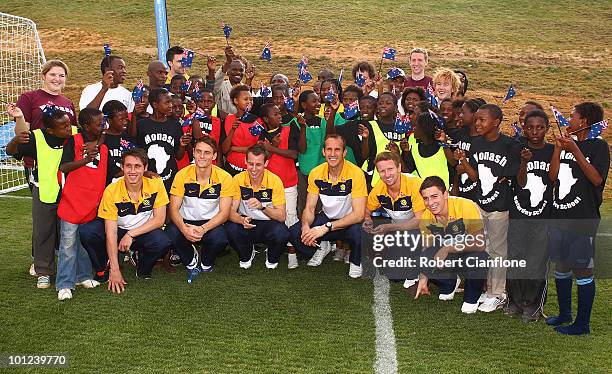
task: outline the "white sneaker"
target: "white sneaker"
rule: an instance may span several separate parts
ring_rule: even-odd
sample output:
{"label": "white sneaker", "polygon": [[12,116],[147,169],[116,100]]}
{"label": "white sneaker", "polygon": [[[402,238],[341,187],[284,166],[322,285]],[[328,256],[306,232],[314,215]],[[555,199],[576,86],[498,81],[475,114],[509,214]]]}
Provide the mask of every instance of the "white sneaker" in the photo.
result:
{"label": "white sneaker", "polygon": [[35,269],[34,264],[32,263],[29,269],[29,274],[34,277],[38,276],[37,275]]}
{"label": "white sneaker", "polygon": [[[336,248],[333,259],[333,261],[339,261],[337,262],[344,261],[345,253],[344,249],[342,248]],[[332,246],[335,247],[335,244]]]}
{"label": "white sneaker", "polygon": [[439,294],[439,300],[446,301],[448,301],[453,300],[454,296],[458,289],[461,281],[458,275],[457,277],[456,284],[454,289],[451,293],[447,294]]}
{"label": "white sneaker", "polygon": [[298,267],[299,265],[297,258],[297,254],[295,253],[289,253],[288,256],[288,269],[294,269]]}
{"label": "white sneaker", "polygon": [[87,279],[89,280],[85,280],[82,282],[76,283],[76,286],[80,286],[87,289],[91,289],[96,287],[100,285],[101,284],[97,281],[92,279]]}
{"label": "white sneaker", "polygon": [[359,265],[355,265],[352,263],[350,263],[349,270],[349,276],[352,278],[360,278],[362,274],[362,268],[361,264]]}
{"label": "white sneaker", "polygon": [[486,293],[482,293],[479,298],[477,302],[479,304],[483,303],[485,301],[486,297]]}
{"label": "white sneaker", "polygon": [[278,265],[278,261],[277,263],[272,263],[268,262],[268,261],[266,258],[265,265],[267,269],[276,269]]}
{"label": "white sneaker", "polygon": [[471,314],[476,313],[476,312],[479,308],[478,309],[479,304],[477,303],[472,304],[464,302],[462,305],[461,310],[462,313],[467,314]]}
{"label": "white sneaker", "polygon": [[307,265],[313,267],[320,266],[324,259],[326,255],[330,253],[331,251],[331,243],[327,241],[324,241],[320,243],[320,247],[319,248],[308,262]]}
{"label": "white sneaker", "polygon": [[413,286],[418,283],[418,278],[414,278],[416,279],[406,279],[404,282],[403,286],[406,290],[407,289]]}
{"label": "white sneaker", "polygon": [[71,299],[72,297],[72,293],[70,289],[65,288],[58,291],[58,300],[62,301],[64,300]]}
{"label": "white sneaker", "polygon": [[251,266],[256,253],[255,250],[252,250],[251,256],[249,260],[245,262],[240,261],[239,264],[240,268],[245,269],[249,269]]}
{"label": "white sneaker", "polygon": [[50,278],[50,276],[46,275],[42,275],[37,278],[37,288],[41,289],[45,289],[49,288],[51,283]]}
{"label": "white sneaker", "polygon": [[483,312],[488,313],[492,312],[502,307],[504,302],[504,300],[500,297],[486,297],[483,303],[478,306],[478,310]]}

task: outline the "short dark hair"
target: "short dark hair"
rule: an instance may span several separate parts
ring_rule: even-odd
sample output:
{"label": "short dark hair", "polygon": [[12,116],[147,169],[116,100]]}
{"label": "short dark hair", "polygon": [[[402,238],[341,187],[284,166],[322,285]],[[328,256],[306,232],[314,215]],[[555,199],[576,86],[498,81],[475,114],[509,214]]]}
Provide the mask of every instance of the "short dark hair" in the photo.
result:
{"label": "short dark hair", "polygon": [[450,102],[452,106],[452,103],[453,99],[449,97],[447,97],[445,98],[440,101],[440,106],[442,103],[449,102]]}
{"label": "short dark hair", "polygon": [[184,75],[180,74],[175,74],[171,79],[171,83],[172,83],[179,80],[187,81],[187,80]]}
{"label": "short dark hair", "polygon": [[111,117],[118,113],[119,112],[123,111],[127,111],[127,107],[124,104],[117,100],[110,100],[103,105],[102,112],[103,114],[108,116]]}
{"label": "short dark hair", "polygon": [[308,98],[309,95],[314,94],[316,95],[316,92],[313,90],[305,90],[301,92],[298,99],[298,111],[301,112],[303,111],[302,104],[306,102]]}
{"label": "short dark hair", "polygon": [[64,111],[58,108],[55,111],[51,116],[48,116],[43,114],[42,117],[42,121],[45,128],[54,128],[55,126],[55,120],[58,120],[63,118],[63,117],[68,114]]}
{"label": "short dark hair", "polygon": [[345,90],[344,88],[343,95],[344,95],[349,92],[352,92],[356,94],[359,101],[363,96],[363,92],[358,86],[351,84]]}
{"label": "short dark hair", "polygon": [[438,122],[429,111],[425,111],[420,113],[416,121],[419,128],[422,132],[428,139],[435,140],[435,133],[437,129]]}
{"label": "short dark hair", "polygon": [[500,107],[494,104],[484,104],[477,110],[484,110],[488,111],[491,116],[495,119],[499,119],[500,123],[503,121],[503,113]]}
{"label": "short dark hair", "polygon": [[166,53],[166,61],[167,63],[173,61],[175,55],[184,53],[184,49],[182,47],[178,46],[174,46],[170,48],[169,48]]}
{"label": "short dark hair", "polygon": [[397,100],[398,100],[396,95],[391,92],[382,92],[384,93],[380,93],[378,97],[378,100],[384,96],[389,96],[391,97],[396,108],[397,108]]}
{"label": "short dark hair", "polygon": [[139,159],[143,164],[146,167],[148,164],[148,158],[147,154],[145,150],[141,148],[131,148],[122,153],[121,158],[121,165],[123,166],[125,162],[126,157],[129,156],[135,157]]}
{"label": "short dark hair", "polygon": [[455,109],[461,109],[466,100],[463,99],[456,99],[452,101],[452,108]]}
{"label": "short dark hair", "polygon": [[377,155],[374,161],[374,165],[381,161],[385,161],[390,160],[394,161],[395,165],[399,167],[401,164],[401,159],[399,155],[393,152],[387,151],[383,151]]}
{"label": "short dark hair", "polygon": [[530,101],[532,100],[524,102],[524,105],[530,105],[534,106],[539,110],[543,111],[544,110],[543,106],[539,103],[535,101]]}
{"label": "short dark hair", "polygon": [[430,112],[428,111],[430,110],[437,114],[439,114],[439,112],[437,108],[433,107],[429,101],[420,101],[414,105],[420,109],[421,114],[426,113]]}
{"label": "short dark hair", "polygon": [[587,125],[591,125],[603,120],[604,112],[602,106],[596,103],[592,102],[584,102],[575,106],[575,111],[579,114],[581,118],[587,118]]}
{"label": "short dark hair", "polygon": [[250,87],[244,84],[239,84],[237,85],[231,89],[230,94],[230,100],[232,100],[232,101],[237,98],[240,94],[242,92],[250,92]]}
{"label": "short dark hair", "polygon": [[269,114],[272,109],[276,107],[275,103],[269,102],[261,106],[260,110],[261,116],[261,118],[268,117]]}
{"label": "short dark hair", "polygon": [[482,106],[486,104],[486,100],[479,98],[472,98],[474,99],[469,99],[465,101],[464,105],[466,105],[471,112],[474,113]]}
{"label": "short dark hair", "polygon": [[549,119],[546,113],[542,110],[537,109],[537,110],[532,111],[527,114],[524,119],[524,123],[526,124],[530,118],[542,118],[548,127],[549,123]]}
{"label": "short dark hair", "polygon": [[352,69],[352,75],[353,79],[355,79],[359,71],[366,72],[372,80],[375,76],[375,70],[373,65],[366,61],[359,61]]}
{"label": "short dark hair", "polygon": [[321,77],[322,75],[323,79],[322,80],[332,79],[336,77],[335,76],[333,72],[329,69],[328,68],[324,68],[319,72],[318,77]]}
{"label": "short dark hair", "polygon": [[419,95],[420,101],[425,101],[426,99],[426,95],[424,89],[420,87],[408,87],[403,91],[402,96],[402,103],[404,102],[408,94],[413,93],[417,93],[415,94]]}
{"label": "short dark hair", "polygon": [[100,67],[100,69],[103,76],[107,70],[109,70],[111,65],[114,60],[121,59],[122,61],[122,57],[114,55],[110,55],[110,56],[105,57],[101,60]]}
{"label": "short dark hair", "polygon": [[276,91],[282,91],[285,96],[288,96],[289,94],[288,90],[288,86],[284,84],[279,84],[271,87],[271,92],[273,93]]}
{"label": "short dark hair", "polygon": [[151,90],[149,94],[149,103],[158,103],[161,96],[165,94],[169,94],[168,90],[164,88],[158,88]]}
{"label": "short dark hair", "polygon": [[341,140],[343,145],[343,149],[346,149],[346,142],[344,138],[344,137],[339,134],[333,133],[334,134],[329,134],[325,136],[323,144],[323,148],[325,148],[325,144],[328,139],[337,139]]}
{"label": "short dark hair", "polygon": [[81,110],[78,115],[78,122],[81,126],[82,127],[87,125],[91,125],[94,118],[95,117],[100,115],[104,113],[96,108],[90,108],[86,107],[82,109]]}
{"label": "short dark hair", "polygon": [[374,97],[370,95],[364,95],[359,99],[360,103],[362,100],[371,101],[376,107],[377,103],[377,99]]}
{"label": "short dark hair", "polygon": [[248,155],[249,153],[255,156],[264,155],[264,159],[265,161],[269,160],[270,156],[270,154],[263,146],[259,144],[256,144],[249,147],[246,152],[246,157],[244,158],[248,159]]}
{"label": "short dark hair", "polygon": [[418,191],[422,191],[428,188],[435,187],[439,188],[442,192],[446,192],[446,186],[443,180],[438,176],[433,175],[435,176],[429,176],[424,179]]}
{"label": "short dark hair", "polygon": [[218,149],[217,141],[213,138],[208,136],[204,136],[195,140],[194,145],[194,149],[199,143],[203,143],[208,145],[212,148],[214,153],[217,153]]}

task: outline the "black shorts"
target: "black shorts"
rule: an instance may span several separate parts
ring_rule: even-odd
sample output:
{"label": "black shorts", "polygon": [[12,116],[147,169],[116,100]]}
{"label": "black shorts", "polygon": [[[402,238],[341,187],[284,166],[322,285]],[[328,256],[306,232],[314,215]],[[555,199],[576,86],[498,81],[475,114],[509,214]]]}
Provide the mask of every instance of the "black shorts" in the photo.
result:
{"label": "black shorts", "polygon": [[557,263],[562,263],[573,269],[590,269],[594,268],[595,237],[555,227],[550,227],[548,234],[548,247],[551,261]]}

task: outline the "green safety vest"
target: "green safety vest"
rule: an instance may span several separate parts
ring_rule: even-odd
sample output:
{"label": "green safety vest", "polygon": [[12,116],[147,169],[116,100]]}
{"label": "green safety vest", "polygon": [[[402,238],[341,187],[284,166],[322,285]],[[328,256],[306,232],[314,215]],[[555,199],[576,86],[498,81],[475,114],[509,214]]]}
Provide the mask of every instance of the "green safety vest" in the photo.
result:
{"label": "green safety vest", "polygon": [[421,156],[418,150],[418,145],[413,133],[408,138],[408,143],[410,147],[410,151],[416,166],[416,170],[412,174],[422,179],[424,179],[429,176],[439,176],[444,182],[448,190],[449,187],[449,174],[446,157],[442,146],[433,156],[425,158]]}
{"label": "green safety vest", "polygon": [[[373,130],[373,135],[375,140],[376,146],[376,154],[375,156],[384,151],[385,151],[387,145],[392,141],[388,140],[380,129],[378,125],[377,121],[373,120],[369,122]],[[375,165],[369,165],[369,159],[364,162],[362,169],[370,175],[372,175],[372,180],[371,185],[374,186],[380,179],[378,172],[375,167]],[[395,142],[399,148],[400,141],[395,141]]]}
{"label": "green safety vest", "polygon": [[[36,140],[37,163],[38,177],[39,198],[42,203],[56,203],[60,190],[60,186],[57,175],[59,168],[63,152],[63,148],[52,148],[47,143],[41,129],[37,129],[32,131]],[[72,125],[72,135],[77,134],[77,128]]]}

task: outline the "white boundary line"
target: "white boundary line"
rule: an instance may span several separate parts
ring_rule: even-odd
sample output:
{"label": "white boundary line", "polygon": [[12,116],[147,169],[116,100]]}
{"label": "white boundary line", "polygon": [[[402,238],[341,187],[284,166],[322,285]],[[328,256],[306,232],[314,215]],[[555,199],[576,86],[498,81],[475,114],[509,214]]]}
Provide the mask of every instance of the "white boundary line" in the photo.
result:
{"label": "white boundary line", "polygon": [[30,196],[20,196],[4,195],[0,195],[0,198],[4,198],[19,199],[30,199],[31,201],[32,197]]}
{"label": "white boundary line", "polygon": [[390,286],[387,278],[379,274],[377,269],[376,274],[373,280],[374,288],[373,295],[374,303],[372,308],[375,320],[376,334],[376,357],[373,369],[375,374],[393,374],[398,372],[396,346],[395,336],[393,326],[393,318],[389,301],[389,292]]}

